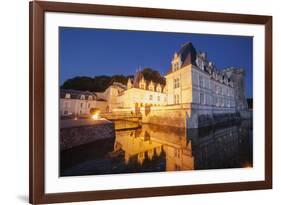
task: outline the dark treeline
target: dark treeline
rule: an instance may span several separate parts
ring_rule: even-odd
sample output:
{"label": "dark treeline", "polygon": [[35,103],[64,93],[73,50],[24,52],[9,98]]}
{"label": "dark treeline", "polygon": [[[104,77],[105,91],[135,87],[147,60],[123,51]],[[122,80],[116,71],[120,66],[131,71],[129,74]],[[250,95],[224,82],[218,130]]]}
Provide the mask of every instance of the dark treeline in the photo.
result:
{"label": "dark treeline", "polygon": [[[105,76],[107,75],[101,75],[99,76],[92,77],[84,76],[79,76],[66,80],[61,86],[61,88],[66,89],[71,89],[84,91],[101,92],[102,92],[114,82],[122,83],[123,85],[127,85],[128,80],[129,78],[133,79],[135,77],[131,75],[127,76],[121,75]],[[165,84],[165,78],[161,76],[159,72],[154,70],[150,68],[146,68],[141,71],[144,76],[145,79],[150,81],[151,80],[158,83]]]}

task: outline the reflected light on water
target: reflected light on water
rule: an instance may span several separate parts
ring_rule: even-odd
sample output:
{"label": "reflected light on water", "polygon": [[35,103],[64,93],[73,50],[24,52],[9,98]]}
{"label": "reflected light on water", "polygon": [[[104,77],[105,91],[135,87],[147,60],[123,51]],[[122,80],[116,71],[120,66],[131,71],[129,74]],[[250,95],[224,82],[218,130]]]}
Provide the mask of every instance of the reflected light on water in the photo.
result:
{"label": "reflected light on water", "polygon": [[[209,127],[197,129],[188,129],[148,124],[141,124],[120,120],[122,121],[114,121],[115,133],[113,137],[108,139],[102,140],[65,151],[61,153],[61,176],[69,176],[111,174],[152,172],[196,170],[238,168],[253,168],[252,141],[252,131],[251,122],[246,121],[237,124],[217,127]],[[94,113],[90,118],[94,120],[100,119],[99,113]]]}

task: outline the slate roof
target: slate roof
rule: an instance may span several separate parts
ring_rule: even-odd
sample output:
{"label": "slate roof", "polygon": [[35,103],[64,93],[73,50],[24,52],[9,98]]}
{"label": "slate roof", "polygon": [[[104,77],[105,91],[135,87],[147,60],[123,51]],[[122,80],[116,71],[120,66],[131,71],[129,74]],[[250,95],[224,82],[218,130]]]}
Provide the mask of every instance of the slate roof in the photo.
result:
{"label": "slate roof", "polygon": [[[231,82],[230,77],[224,70],[217,70],[216,67],[213,62],[207,60],[207,54],[203,52],[204,53],[200,53],[200,51],[197,55],[197,52],[192,43],[190,42],[183,44],[182,46],[176,54],[179,56],[180,56],[181,62],[181,68],[191,64],[197,66],[198,68],[197,61],[198,60],[204,61],[204,71],[211,75],[214,79],[213,72],[215,75],[219,75],[222,79],[223,83],[225,79],[229,84]],[[170,67],[167,73],[168,74],[172,73],[172,65],[170,65]]]}
{"label": "slate roof", "polygon": [[[180,55],[181,62],[182,60],[181,68],[187,65],[191,64],[196,65],[196,62],[197,52],[192,43],[190,42],[183,44],[179,51],[177,52],[176,52],[179,57]],[[172,72],[172,65],[170,65],[170,67],[167,73],[168,74]]]}
{"label": "slate roof", "polygon": [[191,42],[187,42],[189,43],[185,43],[177,53],[180,57],[182,62],[182,67],[187,66],[185,65],[191,64],[196,65],[196,58],[197,54],[196,50]]}

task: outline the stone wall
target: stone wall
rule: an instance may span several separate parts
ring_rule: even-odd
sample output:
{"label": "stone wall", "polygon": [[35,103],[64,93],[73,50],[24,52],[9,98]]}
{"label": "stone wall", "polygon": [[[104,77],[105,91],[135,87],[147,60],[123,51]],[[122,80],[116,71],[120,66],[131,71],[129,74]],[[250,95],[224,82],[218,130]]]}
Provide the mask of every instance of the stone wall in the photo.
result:
{"label": "stone wall", "polygon": [[232,120],[236,120],[240,117],[236,112],[234,108],[222,108],[218,107],[218,108],[210,106],[205,105],[205,106],[198,104],[182,104],[184,105],[179,105],[159,107],[153,108],[149,110],[145,109],[141,109],[142,119],[142,123],[147,123],[154,124],[171,126],[175,127],[190,128],[195,128],[209,126],[220,123],[225,122],[229,122]]}
{"label": "stone wall", "polygon": [[109,121],[105,120],[101,120],[81,119],[79,120],[61,120],[60,125],[60,149],[61,151],[75,147],[81,145],[86,144],[100,140],[104,139],[115,138],[114,124]]}
{"label": "stone wall", "polygon": [[142,116],[142,123],[146,123],[162,125],[177,127],[185,127],[186,125],[186,110],[180,109],[172,109],[168,110],[150,110],[149,112],[144,110],[141,110]]}
{"label": "stone wall", "polygon": [[[138,111],[141,115],[140,121],[143,123],[161,125],[177,127],[188,128],[196,128],[210,126],[217,124],[230,123],[242,119],[247,119],[252,117],[252,112],[246,111],[242,114],[236,111],[235,107],[218,107],[214,106],[204,105],[193,103],[186,103],[188,104],[174,105],[163,106],[149,107],[141,107]],[[130,114],[131,113],[135,114],[135,110],[131,109],[115,109],[114,115],[121,115],[126,112]]]}

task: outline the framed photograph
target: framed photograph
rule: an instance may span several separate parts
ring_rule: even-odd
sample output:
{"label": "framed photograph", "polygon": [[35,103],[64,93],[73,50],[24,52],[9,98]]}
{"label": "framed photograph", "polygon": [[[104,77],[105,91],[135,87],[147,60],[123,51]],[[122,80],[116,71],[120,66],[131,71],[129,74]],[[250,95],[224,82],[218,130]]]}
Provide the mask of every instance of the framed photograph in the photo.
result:
{"label": "framed photograph", "polygon": [[49,203],[143,197],[264,189],[270,189],[272,185],[272,16],[267,16],[146,8],[126,7],[84,4],[32,1],[30,5],[30,204]]}

